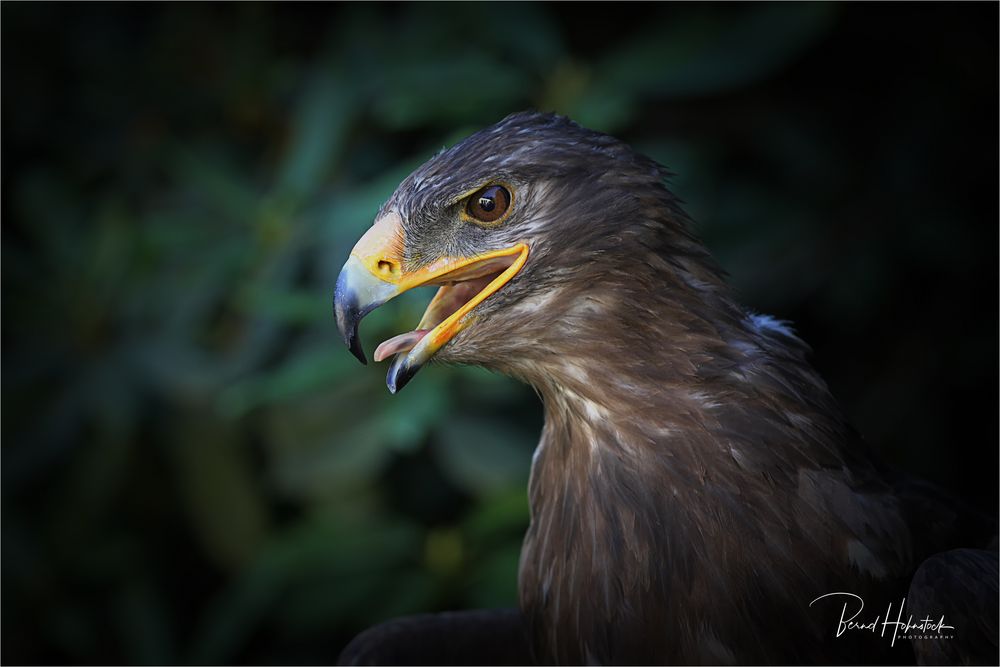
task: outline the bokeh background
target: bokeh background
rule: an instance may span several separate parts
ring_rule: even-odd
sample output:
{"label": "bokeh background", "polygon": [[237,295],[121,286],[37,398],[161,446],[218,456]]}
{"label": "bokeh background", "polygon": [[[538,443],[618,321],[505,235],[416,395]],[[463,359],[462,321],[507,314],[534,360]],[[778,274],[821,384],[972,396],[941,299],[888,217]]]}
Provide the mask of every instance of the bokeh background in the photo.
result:
{"label": "bokeh background", "polygon": [[[2,4],[2,659],[4,663],[330,663],[356,631],[392,616],[423,611],[516,604],[516,563],[527,516],[525,482],[542,412],[531,389],[475,369],[430,367],[395,398],[383,387],[384,367],[358,365],[337,338],[331,311],[332,285],[350,248],[400,179],[439,149],[523,107],[555,110],[627,140],[676,172],[672,184],[749,307],[792,320],[854,423],[889,461],[941,483],[984,509],[996,512],[998,431],[998,5],[983,4],[357,4]],[[413,326],[430,295],[418,292],[375,312],[362,329],[366,347]]]}

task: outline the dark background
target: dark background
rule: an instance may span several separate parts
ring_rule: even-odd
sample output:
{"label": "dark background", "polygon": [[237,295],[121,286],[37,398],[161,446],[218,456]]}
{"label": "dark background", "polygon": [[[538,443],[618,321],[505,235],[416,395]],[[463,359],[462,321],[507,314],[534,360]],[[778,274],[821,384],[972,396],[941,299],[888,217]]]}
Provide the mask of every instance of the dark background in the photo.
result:
{"label": "dark background", "polygon": [[[395,398],[383,387],[384,366],[359,367],[337,339],[330,307],[333,282],[351,246],[401,178],[440,148],[523,107],[557,110],[631,142],[675,171],[672,184],[749,307],[793,321],[852,421],[888,460],[942,484],[993,513],[997,508],[998,426],[998,4],[556,5],[2,4],[3,417],[2,422],[2,658],[4,663],[329,663],[357,630],[395,615],[441,609],[514,604],[517,555],[527,520],[525,481],[542,414],[532,390],[476,369],[430,368]],[[365,320],[365,347],[413,326],[429,297],[422,293],[395,302]]]}

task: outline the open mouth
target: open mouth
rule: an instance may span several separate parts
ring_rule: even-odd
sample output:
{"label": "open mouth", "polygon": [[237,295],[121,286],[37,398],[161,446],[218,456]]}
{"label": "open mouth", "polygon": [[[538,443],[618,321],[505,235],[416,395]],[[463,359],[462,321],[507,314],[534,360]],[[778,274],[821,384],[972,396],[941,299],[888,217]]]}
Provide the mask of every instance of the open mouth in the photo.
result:
{"label": "open mouth", "polygon": [[[523,263],[524,252],[483,258],[438,275],[422,284],[427,285],[441,285],[414,330],[395,336],[381,343],[374,352],[375,361],[381,361],[395,354],[408,353],[428,337],[435,350],[448,341],[462,328],[468,325],[469,315],[476,306],[498,290],[511,279]],[[509,249],[520,251],[520,247]]]}
{"label": "open mouth", "polygon": [[524,267],[529,251],[527,244],[523,243],[466,257],[444,256],[423,267],[407,269],[400,255],[401,221],[397,214],[390,212],[377,221],[356,245],[338,277],[334,298],[334,308],[338,328],[347,346],[359,361],[366,363],[358,332],[359,322],[370,312],[392,298],[414,287],[429,285],[441,286],[415,329],[390,338],[379,345],[374,358],[379,361],[395,356],[387,373],[387,387],[394,393],[401,389],[430,358],[475,319],[473,309],[508,283]]}

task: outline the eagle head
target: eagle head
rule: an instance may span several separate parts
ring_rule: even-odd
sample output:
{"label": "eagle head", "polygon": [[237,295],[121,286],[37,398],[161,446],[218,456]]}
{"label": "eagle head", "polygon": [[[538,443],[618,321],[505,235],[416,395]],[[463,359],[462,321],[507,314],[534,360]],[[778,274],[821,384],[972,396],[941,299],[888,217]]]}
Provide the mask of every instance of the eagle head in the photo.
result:
{"label": "eagle head", "polygon": [[428,360],[478,364],[532,381],[563,345],[592,343],[596,345],[629,345],[626,329],[635,329],[636,296],[670,288],[664,273],[687,276],[677,285],[715,284],[715,272],[687,267],[687,258],[696,258],[700,268],[708,257],[686,231],[685,216],[664,184],[667,170],[615,138],[585,128],[559,115],[528,112],[511,115],[435,156],[405,179],[380,209],[374,223],[354,247],[337,281],[334,304],[337,323],[347,345],[362,363],[367,363],[358,336],[358,323],[368,313],[400,293],[421,285],[440,286],[415,329],[383,342],[375,351],[376,362],[394,355],[386,381],[391,392],[399,391]]}
{"label": "eagle head", "polygon": [[[374,353],[377,360],[394,355],[386,383],[395,393],[431,358],[483,366],[531,383],[543,398],[546,422],[533,460],[529,494],[532,518],[519,563],[519,602],[537,664],[756,664],[900,660],[907,658],[877,637],[864,646],[838,640],[826,618],[805,606],[831,591],[853,591],[860,599],[899,600],[923,555],[955,547],[963,529],[956,517],[973,515],[935,493],[911,490],[878,462],[848,423],[807,356],[807,347],[784,324],[742,309],[702,244],[688,232],[688,220],[665,185],[666,171],[621,143],[556,115],[515,114],[429,160],[399,186],[352,252],[338,280],[334,302],[338,326],[354,353],[364,361],[357,335],[358,322],[369,310],[419,284],[441,286],[414,330],[384,341]],[[761,642],[777,617],[792,623],[794,641]],[[981,522],[980,542],[995,534],[995,523]],[[920,577],[907,599],[919,599]],[[995,550],[986,564],[996,572]]]}

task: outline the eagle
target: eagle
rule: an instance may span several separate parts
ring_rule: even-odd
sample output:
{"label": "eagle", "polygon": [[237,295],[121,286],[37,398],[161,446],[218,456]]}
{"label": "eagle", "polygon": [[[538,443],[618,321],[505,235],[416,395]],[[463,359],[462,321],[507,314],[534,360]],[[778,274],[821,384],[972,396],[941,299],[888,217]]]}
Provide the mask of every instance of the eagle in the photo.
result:
{"label": "eagle", "polygon": [[910,478],[881,462],[848,421],[808,359],[809,349],[787,323],[743,308],[667,184],[669,171],[614,137],[582,127],[564,116],[531,111],[513,114],[434,156],[400,184],[350,254],[336,283],[335,320],[347,346],[365,364],[357,324],[370,311],[415,286],[440,286],[415,328],[379,344],[374,360],[389,360],[388,391],[399,392],[430,361],[478,365],[532,385],[544,403],[545,423],[533,458],[528,491],[531,515],[519,565],[519,610],[457,612],[391,621],[359,635],[340,658],[347,663],[418,663],[652,664],[997,662],[997,523],[928,483]]}

